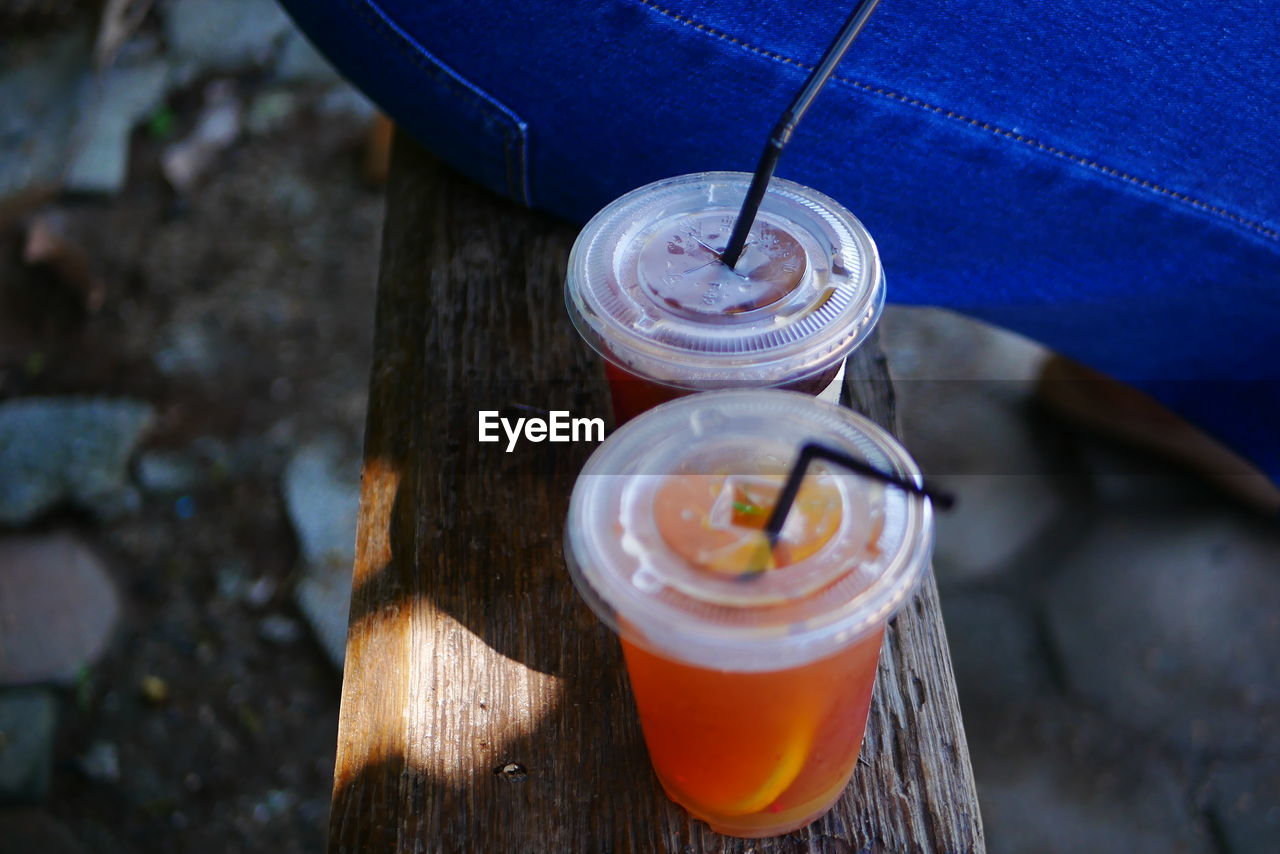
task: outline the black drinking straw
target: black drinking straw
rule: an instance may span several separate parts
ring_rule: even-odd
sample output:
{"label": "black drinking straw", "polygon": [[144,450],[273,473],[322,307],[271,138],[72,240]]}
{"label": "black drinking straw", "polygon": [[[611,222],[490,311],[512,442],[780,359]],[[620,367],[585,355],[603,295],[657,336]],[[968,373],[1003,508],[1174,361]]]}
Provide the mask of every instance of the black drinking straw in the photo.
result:
{"label": "black drinking straw", "polygon": [[856,473],[931,500],[938,509],[945,510],[954,506],[955,500],[953,496],[926,486],[919,485],[878,469],[863,461],[821,444],[810,442],[802,446],[796,462],[791,469],[784,486],[764,528],[770,547],[775,547],[787,515],[799,491],[802,481],[811,462],[816,459],[822,459],[841,466]]}
{"label": "black drinking straw", "polygon": [[733,270],[746,244],[746,240],[780,156],[797,125],[846,52],[865,24],[879,0],[859,0],[836,37],[795,98],[773,129],[756,169],[727,246],[720,256],[720,260]]}

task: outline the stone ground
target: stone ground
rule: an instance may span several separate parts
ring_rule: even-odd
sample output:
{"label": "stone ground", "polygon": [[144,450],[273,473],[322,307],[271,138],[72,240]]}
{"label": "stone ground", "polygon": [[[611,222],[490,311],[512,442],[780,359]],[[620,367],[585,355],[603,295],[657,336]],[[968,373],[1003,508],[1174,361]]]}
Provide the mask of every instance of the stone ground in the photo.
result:
{"label": "stone ground", "polygon": [[[306,539],[327,507],[346,513],[365,404],[382,191],[365,177],[362,158],[373,108],[335,79],[270,2],[185,0],[156,4],[101,72],[91,67],[92,3],[28,3],[30,14],[0,4],[0,353],[0,852],[322,851],[332,777],[340,675],[322,645],[335,629],[311,631],[295,596],[324,584],[306,574],[310,559],[323,571],[327,544]],[[317,614],[345,624],[345,606]]]}
{"label": "stone ground", "polygon": [[[98,25],[88,0],[0,0],[0,318],[0,853],[321,851],[332,771],[359,445],[370,351],[381,193],[361,166],[371,108],[331,74],[268,0],[168,0]],[[1163,464],[1068,427],[1035,406],[1030,387],[1045,353],[1023,340],[940,311],[890,309],[883,336],[899,386],[907,442],[927,470],[961,494],[960,508],[940,523],[936,566],[991,852],[1269,852],[1280,850],[1280,542],[1276,527]]]}
{"label": "stone ground", "polygon": [[1280,850],[1280,584],[1280,526],[1162,462],[1065,425],[1035,405],[1032,380],[1047,354],[1024,339],[938,310],[898,308],[884,317],[883,334],[900,399],[905,442],[927,471],[959,494],[959,508],[939,521],[935,568],[990,848],[994,852],[1206,852],[1256,854]]}

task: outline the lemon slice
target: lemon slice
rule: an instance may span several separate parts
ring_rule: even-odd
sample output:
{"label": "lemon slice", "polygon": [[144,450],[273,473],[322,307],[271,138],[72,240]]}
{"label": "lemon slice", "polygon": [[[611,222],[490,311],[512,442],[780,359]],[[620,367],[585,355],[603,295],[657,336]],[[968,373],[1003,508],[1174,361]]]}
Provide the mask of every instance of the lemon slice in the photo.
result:
{"label": "lemon slice", "polygon": [[813,735],[811,727],[807,727],[788,742],[780,760],[766,779],[749,795],[743,799],[718,810],[720,814],[727,816],[746,815],[762,811],[779,798],[795,781],[803,768],[810,749]]}
{"label": "lemon slice", "polygon": [[665,477],[654,498],[654,518],[660,534],[670,548],[692,566],[718,574],[758,574],[803,561],[826,545],[842,522],[842,500],[835,484],[811,477],[803,481],[778,542],[772,549],[763,529],[781,490],[781,475],[750,476],[678,474]]}

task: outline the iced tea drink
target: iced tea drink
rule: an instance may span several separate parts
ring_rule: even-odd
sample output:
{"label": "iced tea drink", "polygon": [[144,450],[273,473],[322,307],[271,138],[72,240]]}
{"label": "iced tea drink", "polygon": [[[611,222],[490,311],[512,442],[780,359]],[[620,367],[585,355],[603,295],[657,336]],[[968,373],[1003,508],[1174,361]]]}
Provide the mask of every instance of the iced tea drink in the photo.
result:
{"label": "iced tea drink", "polygon": [[577,330],[605,361],[617,425],[663,401],[698,391],[731,388],[785,388],[813,394],[839,394],[836,380],[845,359],[871,332],[884,303],[884,282],[878,252],[867,230],[840,204],[813,189],[776,178],[771,183],[738,264],[731,270],[719,261],[751,177],[748,173],[716,172],[681,176],[641,187],[606,206],[581,232],[570,255],[565,301]]}
{"label": "iced tea drink", "polygon": [[932,511],[927,501],[820,464],[811,467],[774,547],[762,533],[787,471],[804,442],[820,441],[910,480],[920,472],[903,449],[880,428],[847,410],[793,392],[725,391],[687,397],[657,407],[614,433],[594,454],[575,485],[566,534],[566,554],[575,583],[593,609],[619,633],[644,737],[658,778],[669,797],[722,833],[747,837],[779,835],[806,825],[830,809],[845,790],[860,751],[885,623],[908,598],[927,564],[932,547]]}

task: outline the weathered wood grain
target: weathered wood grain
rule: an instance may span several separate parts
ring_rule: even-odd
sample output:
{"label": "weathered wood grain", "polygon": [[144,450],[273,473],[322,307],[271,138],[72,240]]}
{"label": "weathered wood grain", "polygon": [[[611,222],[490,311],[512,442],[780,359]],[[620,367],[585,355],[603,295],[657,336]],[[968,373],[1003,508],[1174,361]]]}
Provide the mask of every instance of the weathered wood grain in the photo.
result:
{"label": "weathered wood grain", "polygon": [[[524,404],[604,416],[609,401],[599,366],[571,329],[562,305],[564,265],[576,228],[503,202],[443,168],[413,144],[400,137],[395,146],[384,239],[356,562],[330,827],[330,852],[342,852],[771,852],[970,852],[984,849],[976,799],[932,577],[888,631],[865,745],[855,778],[836,810],[809,829],[776,839],[749,841],[718,836],[666,800],[650,770],[615,640],[576,596],[564,567],[560,539],[571,485],[591,446],[523,443],[513,452],[476,441],[477,411]],[[874,344],[849,366],[852,403],[892,427],[891,385]]]}

